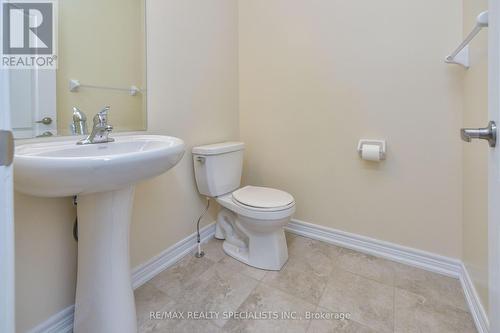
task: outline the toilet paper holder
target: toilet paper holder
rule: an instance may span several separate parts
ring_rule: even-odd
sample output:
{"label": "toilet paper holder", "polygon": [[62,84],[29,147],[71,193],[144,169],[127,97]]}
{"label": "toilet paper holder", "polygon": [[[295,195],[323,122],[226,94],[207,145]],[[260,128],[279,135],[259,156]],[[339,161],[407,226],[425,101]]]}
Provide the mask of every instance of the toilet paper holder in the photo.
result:
{"label": "toilet paper holder", "polygon": [[387,141],[383,140],[362,139],[361,139],[358,144],[357,150],[360,157],[362,157],[362,152],[364,144],[365,145],[375,145],[381,147],[379,148],[380,160],[385,160],[386,158],[386,142]]}

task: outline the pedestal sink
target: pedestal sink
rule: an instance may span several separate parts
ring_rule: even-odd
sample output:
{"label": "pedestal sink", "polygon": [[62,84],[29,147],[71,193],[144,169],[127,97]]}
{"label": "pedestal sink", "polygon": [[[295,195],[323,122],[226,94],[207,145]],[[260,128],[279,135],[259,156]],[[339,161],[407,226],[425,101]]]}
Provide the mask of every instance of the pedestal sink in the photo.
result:
{"label": "pedestal sink", "polygon": [[66,137],[53,141],[21,144],[17,146],[14,162],[14,181],[16,190],[26,194],[43,197],[61,197],[77,195],[77,206],[79,241],[78,246],[78,264],[74,333],[135,333],[137,329],[134,298],[132,289],[129,259],[129,229],[135,184],[142,180],[159,175],[176,165],[183,156],[185,148],[183,141],[173,137],[153,135],[115,136],[116,142],[85,145],[76,145],[76,137]]}

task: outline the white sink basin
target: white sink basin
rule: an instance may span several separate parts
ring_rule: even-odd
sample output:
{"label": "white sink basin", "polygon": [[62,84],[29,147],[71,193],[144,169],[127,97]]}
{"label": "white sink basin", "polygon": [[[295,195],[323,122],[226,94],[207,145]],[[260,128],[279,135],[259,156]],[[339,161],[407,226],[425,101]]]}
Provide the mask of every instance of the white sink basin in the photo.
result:
{"label": "white sink basin", "polygon": [[133,136],[116,136],[114,142],[100,144],[76,145],[77,138],[72,137],[50,142],[23,144],[17,146],[14,163],[15,171],[15,186],[17,191],[27,194],[44,197],[60,197],[116,190],[145,179],[159,175],[176,165],[183,155],[184,151],[184,144],[182,140],[173,137],[153,135],[135,135]]}
{"label": "white sink basin", "polygon": [[14,181],[16,190],[31,195],[46,197],[60,197],[77,195],[78,239],[78,265],[74,323],[74,333],[137,333],[137,327],[134,298],[132,289],[129,258],[129,233],[135,184],[142,180],[159,175],[176,165],[184,154],[185,146],[182,140],[173,137],[152,135],[115,136],[115,142],[85,145],[76,145],[77,138],[73,137],[38,143],[22,143],[17,146],[14,161]]}

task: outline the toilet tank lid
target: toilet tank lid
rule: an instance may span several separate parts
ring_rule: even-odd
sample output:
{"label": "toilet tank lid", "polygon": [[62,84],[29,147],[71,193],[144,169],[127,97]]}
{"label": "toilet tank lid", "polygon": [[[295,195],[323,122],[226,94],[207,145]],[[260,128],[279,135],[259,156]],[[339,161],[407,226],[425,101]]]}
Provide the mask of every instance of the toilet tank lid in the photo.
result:
{"label": "toilet tank lid", "polygon": [[227,153],[237,151],[244,150],[244,142],[223,142],[221,143],[217,143],[208,145],[193,147],[192,149],[192,153],[198,155],[215,155]]}

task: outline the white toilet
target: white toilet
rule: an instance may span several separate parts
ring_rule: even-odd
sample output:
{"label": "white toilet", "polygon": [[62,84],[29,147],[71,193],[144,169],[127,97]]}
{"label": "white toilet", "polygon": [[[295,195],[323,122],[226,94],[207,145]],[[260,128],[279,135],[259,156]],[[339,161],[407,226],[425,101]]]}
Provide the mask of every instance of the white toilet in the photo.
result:
{"label": "white toilet", "polygon": [[216,231],[216,238],[225,239],[223,246],[225,253],[240,261],[255,267],[268,270],[280,270],[288,258],[288,251],[283,227],[289,222],[290,218],[295,211],[295,200],[289,193],[275,189],[263,187],[247,186],[240,188],[243,159],[244,142],[226,142],[196,147],[192,149],[195,174],[198,189],[200,193],[206,196],[215,198],[222,207],[217,216]]}

